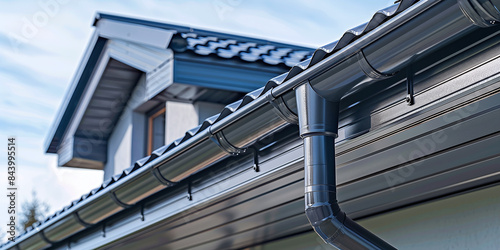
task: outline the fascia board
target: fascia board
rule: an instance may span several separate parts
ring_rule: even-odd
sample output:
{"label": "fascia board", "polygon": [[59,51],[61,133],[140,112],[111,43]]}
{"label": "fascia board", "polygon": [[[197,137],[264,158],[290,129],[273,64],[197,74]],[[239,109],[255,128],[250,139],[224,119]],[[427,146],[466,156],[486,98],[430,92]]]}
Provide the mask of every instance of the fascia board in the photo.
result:
{"label": "fascia board", "polygon": [[123,63],[139,70],[143,72],[147,73],[155,69],[164,62],[170,60],[173,56],[173,52],[169,49],[158,49],[137,44],[129,42],[122,40],[109,40],[108,52],[110,57]]}
{"label": "fascia board", "polygon": [[139,44],[142,44],[162,49],[166,49],[170,43],[172,37],[177,31],[144,26],[145,25],[140,25],[105,19],[100,19],[96,25],[99,36],[109,39],[117,39]]}

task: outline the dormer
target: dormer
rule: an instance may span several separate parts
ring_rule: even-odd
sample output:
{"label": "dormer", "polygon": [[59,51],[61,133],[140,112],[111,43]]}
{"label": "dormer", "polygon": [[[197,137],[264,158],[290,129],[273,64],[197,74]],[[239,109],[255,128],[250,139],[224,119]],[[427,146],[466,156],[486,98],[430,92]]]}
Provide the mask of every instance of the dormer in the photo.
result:
{"label": "dormer", "polygon": [[94,22],[95,31],[79,66],[58,114],[46,144],[46,153],[57,153],[59,166],[106,170],[103,177],[107,178],[127,167],[133,162],[149,154],[156,148],[171,142],[205,119],[221,111],[224,106],[239,99],[246,93],[261,87],[271,78],[287,71],[293,65],[311,56],[313,49],[248,37],[196,29],[175,25],[98,13]]}

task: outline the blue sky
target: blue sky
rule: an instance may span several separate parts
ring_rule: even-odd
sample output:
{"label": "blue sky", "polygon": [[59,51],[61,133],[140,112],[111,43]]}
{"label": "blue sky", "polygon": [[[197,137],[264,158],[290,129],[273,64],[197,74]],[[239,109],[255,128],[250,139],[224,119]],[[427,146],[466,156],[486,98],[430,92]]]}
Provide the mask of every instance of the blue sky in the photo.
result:
{"label": "blue sky", "polygon": [[[315,47],[337,40],[345,30],[368,21],[377,10],[391,5],[393,1],[384,0],[376,1],[370,0],[348,1],[331,0],[317,1],[303,1],[293,0],[283,1],[217,0],[195,1],[96,1],[55,0],[23,1],[0,0],[0,147],[6,148],[7,137],[13,136],[17,137],[18,151],[17,172],[19,191],[18,200],[22,202],[30,198],[33,190],[37,192],[39,198],[49,204],[52,212],[56,211],[89,190],[99,185],[102,180],[102,172],[58,167],[56,155],[45,155],[44,143],[63,99],[93,31],[91,24],[96,12],[117,14],[225,32],[259,37],[284,42]],[[6,199],[2,198],[0,202],[0,225],[4,225],[7,220]],[[0,174],[0,188],[6,191],[6,168],[2,167]],[[6,166],[6,153],[4,149],[0,156],[0,166]]]}

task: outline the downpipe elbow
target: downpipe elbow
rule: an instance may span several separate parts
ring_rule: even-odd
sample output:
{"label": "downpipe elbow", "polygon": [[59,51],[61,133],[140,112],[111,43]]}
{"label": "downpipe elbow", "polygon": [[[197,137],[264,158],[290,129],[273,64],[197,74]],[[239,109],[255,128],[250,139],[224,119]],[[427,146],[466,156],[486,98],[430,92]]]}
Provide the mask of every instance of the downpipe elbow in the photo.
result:
{"label": "downpipe elbow", "polygon": [[376,250],[396,249],[353,221],[339,208],[338,204],[324,204],[317,206],[311,206],[307,207],[305,212],[308,219],[315,232],[321,237],[324,242],[340,249],[352,249],[359,250],[363,249]]}

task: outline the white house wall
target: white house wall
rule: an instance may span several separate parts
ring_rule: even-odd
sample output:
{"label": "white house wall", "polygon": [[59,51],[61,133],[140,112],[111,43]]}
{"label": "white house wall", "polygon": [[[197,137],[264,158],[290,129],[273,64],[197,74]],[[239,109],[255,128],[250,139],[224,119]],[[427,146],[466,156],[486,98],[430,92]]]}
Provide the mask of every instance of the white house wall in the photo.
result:
{"label": "white house wall", "polygon": [[179,138],[185,135],[186,131],[199,125],[207,118],[216,114],[222,111],[225,105],[214,103],[205,102],[185,103],[171,101],[167,101],[166,104],[166,127],[165,125],[166,135],[165,144],[167,145]]}
{"label": "white house wall", "polygon": [[417,206],[404,209],[398,211],[369,218],[359,223],[365,227],[389,242],[399,249],[497,249],[500,244],[500,200],[497,196],[500,192],[500,186],[493,187]]}
{"label": "white house wall", "polygon": [[210,117],[221,112],[224,109],[225,105],[221,104],[205,102],[195,102],[194,105],[198,115],[198,123],[201,124],[205,119]]}
{"label": "white house wall", "polygon": [[[435,249],[497,249],[500,244],[500,217],[498,213],[500,209],[500,201],[497,197],[500,190],[500,186],[481,190],[408,208],[357,221],[363,226],[382,238],[398,249],[414,250],[426,249],[430,250]],[[251,250],[269,250],[274,249],[303,250],[326,250],[335,248],[323,242],[321,238],[314,232],[310,232],[260,245],[248,249]]]}
{"label": "white house wall", "polygon": [[126,111],[121,117],[121,119],[116,128],[109,140],[108,147],[108,160],[104,170],[104,179],[107,179],[117,173],[130,166],[131,162],[130,156],[131,152],[132,125],[132,124],[131,113]]}
{"label": "white house wall", "polygon": [[197,126],[198,124],[198,116],[195,108],[193,104],[187,103],[183,103],[172,101],[168,101],[165,103],[166,107],[166,118],[165,133],[166,137],[165,140],[165,144],[167,145],[179,138],[184,136],[186,131]]}

